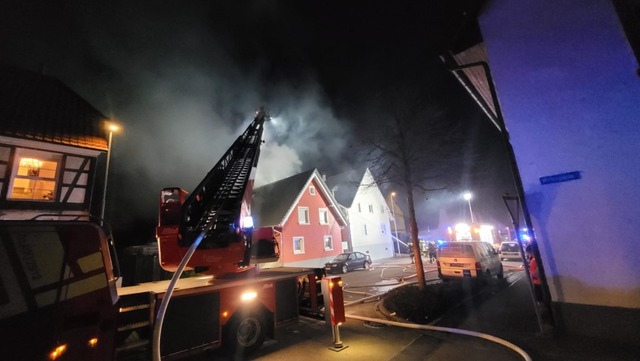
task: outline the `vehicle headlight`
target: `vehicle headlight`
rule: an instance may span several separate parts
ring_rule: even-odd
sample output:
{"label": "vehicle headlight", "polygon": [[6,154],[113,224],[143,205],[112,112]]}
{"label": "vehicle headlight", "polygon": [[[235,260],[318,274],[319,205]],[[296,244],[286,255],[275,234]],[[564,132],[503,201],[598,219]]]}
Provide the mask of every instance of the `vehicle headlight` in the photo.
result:
{"label": "vehicle headlight", "polygon": [[241,294],[241,300],[244,302],[249,302],[257,298],[257,293],[254,291],[248,291]]}

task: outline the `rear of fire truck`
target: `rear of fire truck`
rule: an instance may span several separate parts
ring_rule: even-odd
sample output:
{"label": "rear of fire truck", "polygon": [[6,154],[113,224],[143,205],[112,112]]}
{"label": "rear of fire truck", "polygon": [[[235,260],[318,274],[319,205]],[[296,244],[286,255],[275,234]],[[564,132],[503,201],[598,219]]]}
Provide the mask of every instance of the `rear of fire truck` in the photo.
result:
{"label": "rear of fire truck", "polygon": [[22,221],[4,221],[0,222],[0,340],[0,359],[18,361],[63,360],[112,360],[114,356],[114,337],[116,330],[117,308],[117,296],[112,264],[108,251],[109,243],[103,229],[87,220],[57,221],[34,220]]}

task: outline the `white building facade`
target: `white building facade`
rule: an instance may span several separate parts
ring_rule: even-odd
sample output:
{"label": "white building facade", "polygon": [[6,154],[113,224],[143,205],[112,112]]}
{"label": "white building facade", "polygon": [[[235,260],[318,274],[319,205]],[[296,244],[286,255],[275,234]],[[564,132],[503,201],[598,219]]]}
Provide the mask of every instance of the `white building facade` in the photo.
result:
{"label": "white building facade", "polygon": [[366,169],[353,199],[351,206],[347,208],[348,217],[350,226],[351,244],[353,250],[362,252],[369,255],[373,260],[393,257],[394,255],[392,236],[393,231],[390,219],[391,214],[386,202],[369,169]]}

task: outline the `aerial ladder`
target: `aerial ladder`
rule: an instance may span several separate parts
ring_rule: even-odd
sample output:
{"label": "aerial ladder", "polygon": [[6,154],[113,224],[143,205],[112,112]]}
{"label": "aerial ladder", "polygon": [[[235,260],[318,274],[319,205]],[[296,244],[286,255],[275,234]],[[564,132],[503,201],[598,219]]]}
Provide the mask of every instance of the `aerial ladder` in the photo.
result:
{"label": "aerial ladder", "polygon": [[275,239],[259,239],[254,242],[252,234],[253,228],[250,209],[253,186],[260,150],[265,121],[270,120],[265,108],[261,108],[245,131],[240,135],[223,156],[190,195],[178,187],[164,188],[161,193],[159,219],[156,234],[158,241],[161,265],[165,270],[174,272],[189,248],[200,234],[205,235],[187,264],[188,269],[194,269],[201,273],[212,274],[219,276],[234,274],[252,269],[252,264],[270,262],[280,257]]}

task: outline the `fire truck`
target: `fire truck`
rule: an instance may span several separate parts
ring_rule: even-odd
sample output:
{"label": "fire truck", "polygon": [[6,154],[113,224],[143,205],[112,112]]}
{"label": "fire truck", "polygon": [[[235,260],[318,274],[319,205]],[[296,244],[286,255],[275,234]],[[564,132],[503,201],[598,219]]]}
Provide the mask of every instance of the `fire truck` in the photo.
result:
{"label": "fire truck", "polygon": [[458,223],[453,226],[449,226],[447,229],[449,241],[482,241],[487,242],[493,245],[499,243],[496,231],[494,226],[489,224],[479,224],[475,223],[470,225],[465,223]]}
{"label": "fire truck", "polygon": [[[113,238],[101,220],[88,216],[41,215],[29,220],[0,220],[0,303],[1,359],[30,361],[49,360],[146,360],[153,359],[172,360],[223,347],[237,355],[244,356],[258,349],[267,337],[274,337],[276,327],[298,321],[300,313],[323,317],[320,281],[323,269],[278,268],[260,269],[259,264],[279,259],[279,250],[270,229],[254,229],[250,217],[251,193],[262,140],[263,126],[270,116],[262,109],[191,194],[177,187],[162,189],[156,231],[160,265],[174,275],[173,279],[121,287],[114,269],[116,262]],[[189,277],[181,277],[183,270],[191,270]]]}

